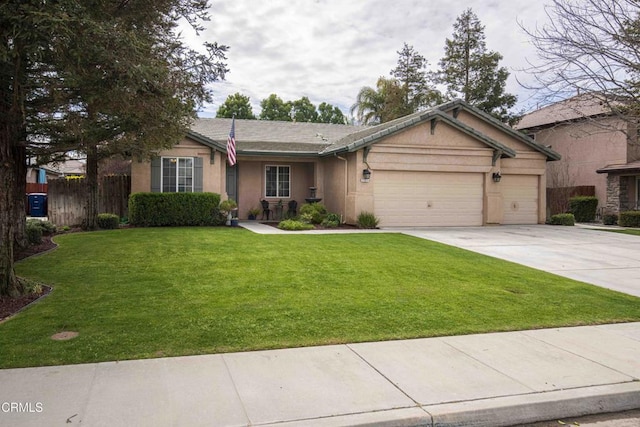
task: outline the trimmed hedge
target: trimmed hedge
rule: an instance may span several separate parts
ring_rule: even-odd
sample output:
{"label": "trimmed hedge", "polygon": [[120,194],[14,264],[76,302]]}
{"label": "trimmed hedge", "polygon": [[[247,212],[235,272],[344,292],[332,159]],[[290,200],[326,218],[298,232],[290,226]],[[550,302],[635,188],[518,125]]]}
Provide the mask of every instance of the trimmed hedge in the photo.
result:
{"label": "trimmed hedge", "polygon": [[620,213],[618,223],[618,225],[625,227],[640,227],[640,211],[625,211]]}
{"label": "trimmed hedge", "polygon": [[278,225],[279,230],[280,229],[292,231],[309,230],[316,228],[311,224],[296,220],[292,219],[282,220]]}
{"label": "trimmed hedge", "polygon": [[571,213],[566,213],[562,214],[557,214],[552,216],[550,220],[550,224],[553,225],[575,226],[575,218],[573,214]]}
{"label": "trimmed hedge", "polygon": [[569,206],[569,212],[573,214],[576,222],[591,222],[595,221],[596,214],[598,202],[597,198],[593,196],[576,196],[569,199],[570,208]]}
{"label": "trimmed hedge", "polygon": [[129,196],[129,220],[131,225],[148,227],[159,226],[188,226],[221,225],[223,220],[219,210],[220,195],[216,193],[134,193]]}
{"label": "trimmed hedge", "polygon": [[606,225],[616,225],[618,221],[618,215],[614,213],[607,213],[603,215],[603,224]]}
{"label": "trimmed hedge", "polygon": [[97,217],[97,223],[99,228],[104,229],[117,229],[119,226],[119,216],[115,214],[109,213],[100,213]]}

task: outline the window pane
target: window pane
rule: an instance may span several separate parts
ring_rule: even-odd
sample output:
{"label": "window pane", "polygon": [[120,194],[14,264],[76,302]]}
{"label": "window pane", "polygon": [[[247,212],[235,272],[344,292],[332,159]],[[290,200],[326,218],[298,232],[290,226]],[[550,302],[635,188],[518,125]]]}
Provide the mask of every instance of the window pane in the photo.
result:
{"label": "window pane", "polygon": [[290,197],[290,190],[289,167],[279,167],[278,180],[278,197]]}
{"label": "window pane", "polygon": [[178,183],[177,192],[193,192],[193,158],[180,158],[178,162]]}
{"label": "window pane", "polygon": [[266,166],[265,180],[266,188],[265,193],[266,197],[277,197],[277,167],[273,166]]}
{"label": "window pane", "polygon": [[162,192],[176,192],[177,164],[177,158],[164,158],[162,164]]}

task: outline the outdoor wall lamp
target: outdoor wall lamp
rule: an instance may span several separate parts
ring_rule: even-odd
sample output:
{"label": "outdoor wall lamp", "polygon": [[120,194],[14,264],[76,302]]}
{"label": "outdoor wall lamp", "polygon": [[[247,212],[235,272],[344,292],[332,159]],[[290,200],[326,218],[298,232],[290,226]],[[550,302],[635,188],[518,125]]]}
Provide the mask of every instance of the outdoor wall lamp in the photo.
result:
{"label": "outdoor wall lamp", "polygon": [[493,180],[493,181],[497,183],[501,181],[501,176],[502,178],[500,171],[496,172],[494,172],[492,176]]}
{"label": "outdoor wall lamp", "polygon": [[371,170],[367,168],[368,169],[364,169],[362,173],[363,178],[363,182],[369,182],[371,175]]}

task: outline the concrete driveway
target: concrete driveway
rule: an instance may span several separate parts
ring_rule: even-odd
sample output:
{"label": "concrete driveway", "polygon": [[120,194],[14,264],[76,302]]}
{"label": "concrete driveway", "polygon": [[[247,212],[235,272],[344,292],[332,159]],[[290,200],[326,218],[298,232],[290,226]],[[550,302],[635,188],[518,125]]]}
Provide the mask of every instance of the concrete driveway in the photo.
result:
{"label": "concrete driveway", "polygon": [[540,225],[524,226],[452,227],[442,228],[409,228],[388,229],[466,249],[567,277],[640,297],[640,237],[581,227],[569,227]]}

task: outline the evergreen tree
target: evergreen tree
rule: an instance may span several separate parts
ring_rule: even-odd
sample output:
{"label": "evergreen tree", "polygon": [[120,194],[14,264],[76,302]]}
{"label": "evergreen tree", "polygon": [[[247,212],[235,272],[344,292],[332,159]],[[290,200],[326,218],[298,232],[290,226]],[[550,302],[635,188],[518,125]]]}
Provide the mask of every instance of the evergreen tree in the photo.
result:
{"label": "evergreen tree", "polygon": [[291,102],[284,102],[280,97],[275,94],[271,94],[268,98],[262,100],[260,105],[261,105],[262,110],[259,116],[260,120],[285,121],[292,121],[291,113],[292,107]]}
{"label": "evergreen tree", "polygon": [[475,13],[471,9],[467,9],[463,14],[459,16],[454,24],[454,31],[451,39],[446,38],[445,55],[440,61],[439,82],[446,85],[448,98],[459,98],[505,122],[513,119],[508,110],[515,105],[517,100],[516,96],[505,92],[506,84],[509,73],[505,67],[499,67],[499,62],[503,58],[498,52],[488,51],[486,47],[484,29]]}
{"label": "evergreen tree", "polygon": [[442,95],[434,86],[429,75],[426,70],[428,62],[424,57],[414,50],[413,46],[404,43],[402,50],[397,52],[399,56],[396,68],[393,69],[390,74],[402,84],[405,94],[404,101],[409,111],[414,112],[422,108],[432,106],[442,102]]}
{"label": "evergreen tree", "polygon": [[0,4],[0,100],[0,183],[0,295],[17,296],[23,289],[13,270],[13,246],[17,230],[24,227],[24,189],[27,149],[34,155],[51,156],[73,150],[87,154],[87,178],[89,193],[87,204],[87,225],[91,228],[97,212],[97,162],[100,157],[120,153],[142,157],[151,155],[155,150],[173,145],[186,131],[198,105],[211,98],[205,84],[223,76],[226,69],[216,58],[223,58],[226,47],[208,43],[208,55],[203,55],[185,47],[175,31],[178,19],[182,17],[196,26],[207,14],[207,0],[159,0],[155,2],[128,1],[62,0],[54,2],[39,0],[8,0]]}
{"label": "evergreen tree", "polygon": [[234,116],[239,119],[256,119],[255,114],[254,116],[250,102],[250,98],[239,93],[237,93],[228,96],[223,104],[221,104],[217,111],[216,117],[221,118],[231,118]]}

